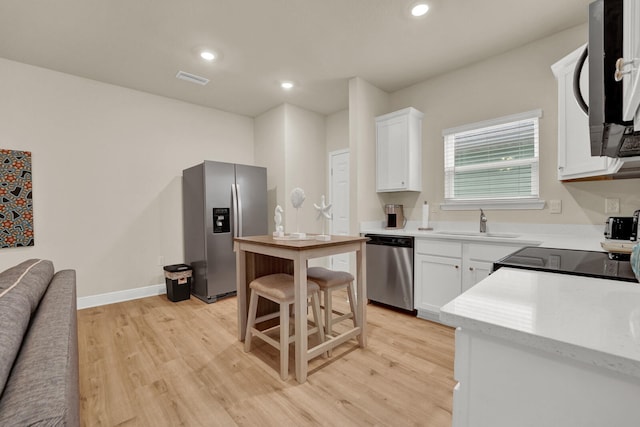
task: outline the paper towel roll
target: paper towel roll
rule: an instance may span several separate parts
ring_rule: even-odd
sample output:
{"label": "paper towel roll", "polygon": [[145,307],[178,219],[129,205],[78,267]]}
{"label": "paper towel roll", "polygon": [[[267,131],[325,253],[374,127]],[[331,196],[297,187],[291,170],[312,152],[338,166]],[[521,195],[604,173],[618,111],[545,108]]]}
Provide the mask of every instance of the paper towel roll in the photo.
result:
{"label": "paper towel roll", "polygon": [[423,205],[422,210],[422,224],[421,228],[425,228],[423,229],[429,228],[429,206],[427,202],[426,201]]}

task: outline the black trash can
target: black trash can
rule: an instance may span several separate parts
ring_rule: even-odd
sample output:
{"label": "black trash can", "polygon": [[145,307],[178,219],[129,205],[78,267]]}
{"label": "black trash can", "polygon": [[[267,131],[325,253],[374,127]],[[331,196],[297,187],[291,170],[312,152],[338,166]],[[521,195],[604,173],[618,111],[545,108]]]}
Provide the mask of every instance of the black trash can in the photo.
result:
{"label": "black trash can", "polygon": [[189,265],[183,264],[172,265],[164,266],[166,286],[167,288],[167,295],[168,299],[174,302],[190,299],[190,294],[192,278],[192,269]]}

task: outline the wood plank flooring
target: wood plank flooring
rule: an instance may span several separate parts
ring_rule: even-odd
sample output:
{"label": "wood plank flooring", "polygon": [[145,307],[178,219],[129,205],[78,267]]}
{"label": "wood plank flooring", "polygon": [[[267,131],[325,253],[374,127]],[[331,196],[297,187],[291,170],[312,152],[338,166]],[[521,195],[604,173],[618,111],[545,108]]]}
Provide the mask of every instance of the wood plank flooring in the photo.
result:
{"label": "wood plank flooring", "polygon": [[317,358],[312,361],[307,383],[300,385],[295,380],[293,358],[290,362],[290,376],[287,382],[280,381],[278,352],[258,339],[254,339],[251,353],[244,353],[242,343],[236,340],[236,299],[232,297],[208,305],[194,298],[176,303],[170,301],[163,295],[78,311],[81,411],[81,421],[83,426],[356,426],[451,426],[453,378],[454,331],[450,328],[370,304],[367,308],[368,328],[368,348],[360,349],[354,339],[335,349],[331,358]]}

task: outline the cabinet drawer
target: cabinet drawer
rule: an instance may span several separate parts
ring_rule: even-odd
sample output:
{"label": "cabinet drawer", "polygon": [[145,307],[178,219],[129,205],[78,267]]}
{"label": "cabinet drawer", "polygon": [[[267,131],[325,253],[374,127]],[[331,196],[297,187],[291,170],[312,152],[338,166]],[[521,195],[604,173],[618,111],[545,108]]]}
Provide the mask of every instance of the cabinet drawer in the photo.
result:
{"label": "cabinet drawer", "polygon": [[524,246],[510,246],[502,245],[480,244],[465,244],[465,250],[466,258],[476,260],[492,262],[504,257],[523,247]]}
{"label": "cabinet drawer", "polygon": [[455,242],[436,240],[418,239],[416,240],[415,249],[416,253],[421,254],[438,256],[455,257],[460,258],[462,255],[462,244],[459,242]]}

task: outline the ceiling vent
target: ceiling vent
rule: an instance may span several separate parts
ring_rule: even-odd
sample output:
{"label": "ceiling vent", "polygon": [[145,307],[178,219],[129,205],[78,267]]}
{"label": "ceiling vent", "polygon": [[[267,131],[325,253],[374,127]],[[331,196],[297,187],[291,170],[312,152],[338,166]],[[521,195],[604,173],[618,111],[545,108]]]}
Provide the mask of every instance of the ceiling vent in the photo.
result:
{"label": "ceiling vent", "polygon": [[179,71],[176,75],[176,78],[200,85],[206,85],[209,81],[209,79],[189,73],[183,71]]}

